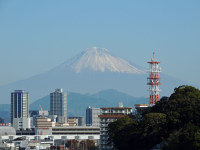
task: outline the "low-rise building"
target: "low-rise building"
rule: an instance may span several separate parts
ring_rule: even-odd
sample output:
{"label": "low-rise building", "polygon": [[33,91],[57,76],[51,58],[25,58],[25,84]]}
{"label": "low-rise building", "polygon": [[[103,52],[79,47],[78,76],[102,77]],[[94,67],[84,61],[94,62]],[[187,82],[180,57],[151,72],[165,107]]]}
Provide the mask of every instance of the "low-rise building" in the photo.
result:
{"label": "low-rise building", "polygon": [[55,127],[56,126],[56,122],[50,120],[52,119],[45,117],[37,117],[35,121],[35,126],[36,128],[49,127]]}
{"label": "low-rise building", "polygon": [[22,129],[27,130],[25,129],[30,129],[31,127],[31,121],[30,117],[24,118],[26,117],[22,118],[13,118],[13,127],[17,130]]}
{"label": "low-rise building", "polygon": [[78,126],[78,119],[74,118],[70,119],[68,119],[67,124],[68,122],[68,126]]}
{"label": "low-rise building", "polygon": [[84,126],[85,125],[84,121],[84,117],[68,117],[68,119],[78,119],[78,126]]}
{"label": "low-rise building", "polygon": [[0,141],[0,149],[4,148],[9,146],[15,148],[15,147],[20,148],[35,148],[42,149],[42,147],[45,149],[49,148],[53,146],[64,145],[66,146],[66,143],[69,143],[73,141],[73,140],[80,144],[85,141],[90,140],[94,142],[96,147],[99,147],[100,133],[100,129],[99,127],[95,127],[79,126],[71,127],[67,126],[69,127],[50,127],[46,128],[47,131],[45,133],[45,128],[41,129],[43,128],[35,129],[41,132],[42,130],[43,134],[33,135],[24,135],[18,136],[20,135],[14,135],[10,134],[1,136]]}
{"label": "low-rise building", "polygon": [[53,127],[52,130],[52,135],[77,135],[77,136],[84,135],[89,136],[98,135],[99,137],[100,133],[100,129],[99,127],[95,127],[89,126],[91,127],[83,126],[76,126],[74,127]]}
{"label": "low-rise building", "polygon": [[0,137],[3,136],[16,135],[16,131],[15,128],[11,127],[7,126],[9,127],[5,126],[1,126],[0,129]]}
{"label": "low-rise building", "polygon": [[148,111],[150,107],[148,104],[135,104],[134,107],[135,105],[136,112],[137,114],[141,114]]}
{"label": "low-rise building", "polygon": [[37,117],[35,121],[35,135],[51,135],[52,131],[52,127],[55,127],[56,126],[56,122],[50,120],[52,119],[45,117]]}

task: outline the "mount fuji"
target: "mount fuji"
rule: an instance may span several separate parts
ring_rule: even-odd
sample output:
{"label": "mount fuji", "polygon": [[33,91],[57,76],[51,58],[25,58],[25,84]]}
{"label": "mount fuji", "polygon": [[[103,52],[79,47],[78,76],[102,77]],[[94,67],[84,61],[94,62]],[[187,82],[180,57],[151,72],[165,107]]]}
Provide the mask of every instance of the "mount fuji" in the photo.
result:
{"label": "mount fuji", "polygon": [[62,70],[63,69],[67,69],[71,68],[73,70],[77,73],[79,73],[85,70],[97,71],[102,72],[107,72],[105,71],[112,72],[124,73],[133,74],[144,74],[145,72],[135,67],[125,60],[120,58],[121,57],[114,57],[107,49],[103,48],[92,47],[91,49],[86,49],[88,50],[84,51],[78,55],[66,62],[59,66],[58,68]]}
{"label": "mount fuji", "polygon": [[[10,103],[10,93],[17,89],[23,89],[29,92],[30,96],[30,103],[44,96],[48,95],[57,88],[62,88],[66,91],[71,91],[81,93],[96,93],[99,91],[107,89],[114,89],[128,94],[134,96],[138,97],[143,96],[147,97],[148,94],[146,82],[147,75],[145,70],[137,65],[131,63],[119,57],[117,57],[110,53],[108,49],[102,48],[93,47],[82,52],[71,59],[56,67],[46,72],[32,77],[24,80],[18,81],[14,83],[4,86],[0,86],[0,94],[1,96],[0,103]],[[172,93],[174,88],[180,85],[185,83],[181,81],[161,73],[162,80],[160,81],[164,84],[161,87],[162,91],[160,96],[168,96]]]}

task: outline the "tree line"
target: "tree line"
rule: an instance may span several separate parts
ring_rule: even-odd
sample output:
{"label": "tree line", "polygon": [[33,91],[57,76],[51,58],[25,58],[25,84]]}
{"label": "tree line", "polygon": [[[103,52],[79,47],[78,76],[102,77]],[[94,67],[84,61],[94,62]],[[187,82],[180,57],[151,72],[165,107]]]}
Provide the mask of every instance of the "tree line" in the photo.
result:
{"label": "tree line", "polygon": [[163,97],[153,106],[143,113],[139,115],[132,115],[121,118],[114,122],[110,123],[108,127],[109,143],[113,145],[113,149],[124,150],[151,150],[155,149],[168,150],[200,150],[200,90],[194,87],[190,86],[180,86],[174,89],[174,93],[169,97]]}

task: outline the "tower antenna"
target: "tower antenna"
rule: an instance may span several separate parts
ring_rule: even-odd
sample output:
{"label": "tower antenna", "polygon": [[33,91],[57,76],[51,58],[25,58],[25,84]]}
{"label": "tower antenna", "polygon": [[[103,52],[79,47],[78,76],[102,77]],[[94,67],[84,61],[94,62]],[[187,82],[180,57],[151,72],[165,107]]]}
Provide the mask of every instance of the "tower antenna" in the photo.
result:
{"label": "tower antenna", "polygon": [[152,57],[151,62],[147,62],[150,64],[150,70],[148,72],[149,74],[148,81],[147,85],[149,85],[150,99],[150,105],[154,105],[158,100],[159,102],[159,93],[160,91],[159,86],[161,85],[160,80],[160,78],[159,73],[161,72],[161,68],[159,67],[159,63],[161,62],[156,61],[155,58],[155,52],[153,52],[153,59]]}

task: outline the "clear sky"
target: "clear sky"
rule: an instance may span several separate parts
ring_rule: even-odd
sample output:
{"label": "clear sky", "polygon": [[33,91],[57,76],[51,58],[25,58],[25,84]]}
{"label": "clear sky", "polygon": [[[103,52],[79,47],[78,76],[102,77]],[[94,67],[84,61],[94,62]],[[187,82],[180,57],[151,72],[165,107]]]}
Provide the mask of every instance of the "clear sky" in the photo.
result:
{"label": "clear sky", "polygon": [[97,1],[93,0],[34,0],[30,1],[24,0],[0,0],[0,85],[4,85],[14,81],[21,80],[46,71],[62,63],[82,51],[86,49],[94,46],[106,48],[116,55],[140,65],[144,67],[148,67],[147,61],[152,57],[152,52],[156,51],[156,57],[161,61],[161,65],[163,72],[189,83],[200,85],[200,1],[198,0],[104,0]]}

